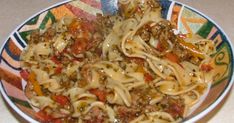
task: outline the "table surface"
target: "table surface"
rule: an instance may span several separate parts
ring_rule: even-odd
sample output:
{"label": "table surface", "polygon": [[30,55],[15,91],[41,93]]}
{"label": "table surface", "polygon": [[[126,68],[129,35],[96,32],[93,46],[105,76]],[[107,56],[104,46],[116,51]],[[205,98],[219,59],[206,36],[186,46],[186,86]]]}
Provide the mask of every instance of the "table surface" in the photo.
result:
{"label": "table surface", "polygon": [[[1,4],[0,13],[0,43],[1,45],[8,35],[20,24],[29,17],[42,9],[54,4],[64,0],[23,0],[25,1],[17,0],[0,0],[0,6]],[[183,3],[184,3],[193,7],[199,10],[211,18],[219,24],[227,34],[234,45],[234,12],[232,9],[234,5],[233,0],[225,0],[225,2],[218,0],[176,0]],[[217,107],[213,110],[205,117],[198,121],[200,123],[207,123],[205,122],[214,123],[228,123],[234,121],[234,94],[232,88],[231,91]],[[0,123],[4,123],[8,122],[13,123],[22,123],[27,122],[23,119],[10,108],[0,95],[0,113],[1,111],[0,119]]]}

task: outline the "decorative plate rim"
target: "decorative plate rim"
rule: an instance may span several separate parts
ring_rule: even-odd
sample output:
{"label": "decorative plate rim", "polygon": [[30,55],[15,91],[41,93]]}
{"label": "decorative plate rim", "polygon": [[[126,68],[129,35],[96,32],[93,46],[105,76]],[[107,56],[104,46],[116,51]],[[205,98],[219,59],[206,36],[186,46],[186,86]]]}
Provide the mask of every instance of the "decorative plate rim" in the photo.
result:
{"label": "decorative plate rim", "polygon": [[[213,103],[209,105],[206,109],[202,111],[198,114],[191,118],[187,120],[185,120],[185,123],[189,123],[197,121],[206,115],[216,107],[224,98],[228,93],[230,90],[234,82],[234,77],[233,72],[231,72],[231,78],[227,81],[229,81],[227,85],[226,84],[225,88],[214,102],[211,102]],[[233,47],[232,43],[230,39],[226,33],[221,27],[218,23],[216,23],[213,19],[206,15],[202,12],[196,9],[195,8],[183,3],[176,1],[175,2],[185,6],[186,7],[191,10],[198,13],[199,14],[207,19],[215,25],[223,34],[226,38],[228,43],[227,43],[230,47],[231,53],[230,51],[231,55],[230,54],[231,58],[232,66],[234,63],[234,58],[233,60],[234,54],[233,50],[234,46]],[[233,71],[233,65],[232,67],[232,71]],[[173,0],[168,0],[171,1],[175,1]]]}
{"label": "decorative plate rim", "polygon": [[[33,118],[29,116],[17,107],[11,100],[8,96],[7,93],[6,93],[2,83],[2,80],[0,80],[0,90],[1,94],[5,100],[9,105],[12,109],[14,109],[15,112],[27,121],[31,123],[40,123],[34,119]],[[69,2],[73,0],[64,0],[66,1],[59,2],[53,5],[52,5],[40,10],[28,18],[20,24],[15,28],[14,29],[5,39],[0,49],[0,51],[2,51],[7,42],[7,41],[10,37],[12,35],[19,29],[27,22],[38,15],[44,12],[53,8]]]}
{"label": "decorative plate rim", "polygon": [[[224,98],[230,90],[234,82],[234,76],[232,71],[231,73],[231,77],[228,81],[228,83],[225,87],[225,88],[220,94],[216,100],[209,105],[206,109],[202,111],[198,114],[189,119],[184,119],[186,120],[182,122],[189,123],[197,121],[206,115],[216,107]],[[218,24],[211,18],[202,12],[195,8],[181,2],[173,0],[167,0],[173,2],[180,4],[184,7],[187,7],[188,9],[193,11],[199,14],[207,19],[215,25],[223,34],[226,37],[228,46],[230,47],[231,59],[231,63],[234,64],[234,47],[230,39],[223,29],[222,29],[220,25]],[[43,9],[42,9],[31,16],[24,21],[15,28],[14,29],[5,39],[1,47],[0,46],[0,51],[2,51],[7,42],[7,41],[10,37],[12,35],[19,29],[29,21],[38,15],[44,12],[53,8],[67,3],[72,1],[74,0],[64,0],[64,1],[56,3],[56,4],[49,6]],[[3,85],[1,79],[0,82],[0,91],[3,97],[10,107],[14,109],[14,111],[18,113],[18,115],[19,115],[26,120],[31,123],[40,123],[37,121],[29,116],[17,107],[11,100],[6,93]],[[233,71],[233,65],[231,70]]]}

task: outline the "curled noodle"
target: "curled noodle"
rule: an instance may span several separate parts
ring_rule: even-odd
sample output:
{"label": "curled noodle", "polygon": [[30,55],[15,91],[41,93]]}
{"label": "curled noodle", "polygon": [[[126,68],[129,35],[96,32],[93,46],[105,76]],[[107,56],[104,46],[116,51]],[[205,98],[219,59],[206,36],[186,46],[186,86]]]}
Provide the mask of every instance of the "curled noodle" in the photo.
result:
{"label": "curled noodle", "polygon": [[214,42],[192,34],[183,35],[178,32],[174,34],[175,28],[172,23],[166,20],[161,17],[161,8],[157,2],[152,0],[119,0],[119,4],[120,10],[118,14],[110,16],[97,15],[97,20],[91,21],[81,18],[75,18],[65,17],[46,30],[35,34],[32,33],[29,40],[29,44],[25,50],[21,55],[21,65],[24,70],[22,73],[30,74],[24,79],[28,81],[25,92],[29,99],[31,105],[39,109],[39,114],[44,113],[53,119],[44,122],[49,122],[58,119],[64,121],[72,121],[81,123],[86,122],[105,122],[126,123],[179,122],[189,114],[191,113],[193,107],[200,104],[204,96],[208,91],[213,80],[213,71],[211,55],[216,52]]}

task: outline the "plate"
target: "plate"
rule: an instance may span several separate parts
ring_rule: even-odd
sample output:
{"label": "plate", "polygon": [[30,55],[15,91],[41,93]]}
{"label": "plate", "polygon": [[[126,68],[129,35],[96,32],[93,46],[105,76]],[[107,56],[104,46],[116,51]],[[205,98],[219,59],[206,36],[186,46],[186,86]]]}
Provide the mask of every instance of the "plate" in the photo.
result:
{"label": "plate", "polygon": [[[26,82],[22,80],[19,74],[21,70],[19,58],[21,53],[27,45],[27,38],[33,30],[40,29],[42,30],[48,27],[64,16],[68,16],[88,18],[90,20],[95,19],[96,13],[113,14],[117,12],[117,0],[85,0],[73,1],[69,0],[57,4],[43,10],[32,16],[16,28],[5,41],[1,48],[0,61],[0,74],[10,74],[14,78],[10,80],[1,80],[0,85],[0,89],[3,96],[7,103],[21,116],[29,122],[38,122],[35,118],[35,109],[29,104],[28,100],[24,94],[24,89]],[[216,47],[217,53],[212,55],[212,63],[215,67],[214,68],[215,75],[211,88],[203,102],[188,116],[184,120],[184,122],[194,122],[200,119],[217,106],[229,91],[234,81],[233,74],[233,47],[230,40],[220,26],[207,16],[195,9],[182,3],[168,0],[161,0],[163,18],[172,21],[182,33],[195,33],[204,38],[214,41]]]}

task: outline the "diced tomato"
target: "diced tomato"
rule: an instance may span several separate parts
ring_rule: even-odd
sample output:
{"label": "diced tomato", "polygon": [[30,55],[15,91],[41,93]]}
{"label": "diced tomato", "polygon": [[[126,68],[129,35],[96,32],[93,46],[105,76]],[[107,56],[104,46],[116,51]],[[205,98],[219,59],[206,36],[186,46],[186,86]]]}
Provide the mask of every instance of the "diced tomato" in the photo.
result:
{"label": "diced tomato", "polygon": [[159,42],[156,47],[156,51],[157,50],[161,52],[162,52],[166,49],[160,44],[162,43]]}
{"label": "diced tomato", "polygon": [[85,52],[85,51],[91,49],[94,44],[93,39],[93,35],[95,31],[94,25],[95,26],[92,22],[85,20],[74,20],[68,27],[68,31],[73,35],[75,40],[71,47],[70,46],[71,52],[71,53],[78,54]]}
{"label": "diced tomato", "polygon": [[63,66],[59,65],[55,68],[55,74],[60,74],[62,71],[62,67]]}
{"label": "diced tomato", "polygon": [[106,100],[106,92],[102,90],[98,89],[90,89],[89,92],[97,96],[100,101],[105,102]]}
{"label": "diced tomato", "polygon": [[44,110],[41,110],[35,114],[35,116],[39,121],[44,123],[49,122],[51,122],[53,120],[52,116],[47,114]]}
{"label": "diced tomato", "polygon": [[93,23],[86,20],[80,20],[82,21],[78,20],[74,20],[68,27],[68,31],[75,36],[80,35],[82,35],[82,38],[90,39],[91,34],[90,36],[89,34],[93,32],[94,32],[94,27]]}
{"label": "diced tomato", "polygon": [[154,80],[153,76],[151,74],[147,73],[145,73],[144,76],[144,78],[147,83]]}
{"label": "diced tomato", "polygon": [[26,70],[21,70],[20,73],[21,77],[25,80],[28,80],[29,74],[30,73]]}
{"label": "diced tomato", "polygon": [[205,72],[208,72],[212,70],[214,68],[209,64],[202,64],[201,66],[201,70]]}
{"label": "diced tomato", "polygon": [[63,106],[69,104],[69,102],[70,102],[68,97],[67,96],[59,95],[54,95],[52,98],[58,103]]}
{"label": "diced tomato", "polygon": [[68,26],[68,30],[71,34],[76,35],[77,31],[78,33],[78,29],[80,26],[80,22],[76,20],[73,20],[71,24]]}
{"label": "diced tomato", "polygon": [[60,119],[56,119],[51,122],[53,123],[62,123],[62,120]]}
{"label": "diced tomato", "polygon": [[77,54],[84,53],[82,52],[86,51],[86,49],[88,41],[87,40],[83,38],[78,38],[80,39],[77,39],[71,47],[71,49],[72,53]]}
{"label": "diced tomato", "polygon": [[172,53],[167,53],[166,52],[165,57],[172,62],[176,63],[180,63],[178,62],[180,61],[178,56],[176,54]]}
{"label": "diced tomato", "polygon": [[60,64],[61,62],[62,61],[58,61],[60,60],[55,56],[52,56],[50,59],[56,64]]}
{"label": "diced tomato", "polygon": [[44,110],[41,110],[35,114],[35,116],[40,122],[45,123],[62,123],[62,120],[57,118],[53,118],[52,115],[47,114]]}
{"label": "diced tomato", "polygon": [[82,21],[81,25],[81,29],[85,31],[92,32],[93,32],[95,28],[93,23],[88,21]]}

